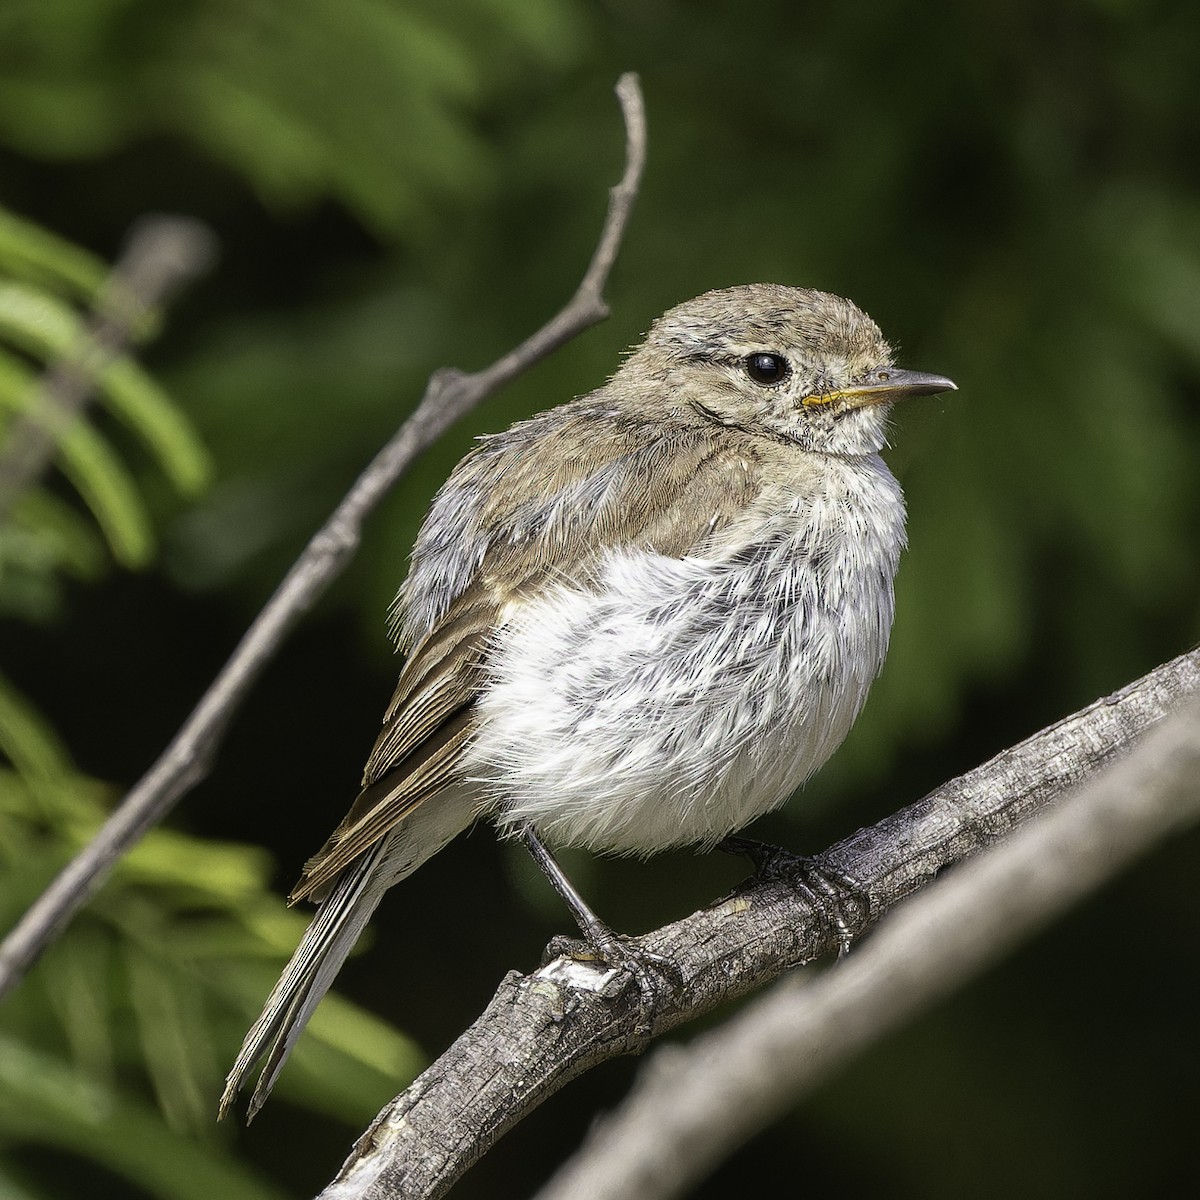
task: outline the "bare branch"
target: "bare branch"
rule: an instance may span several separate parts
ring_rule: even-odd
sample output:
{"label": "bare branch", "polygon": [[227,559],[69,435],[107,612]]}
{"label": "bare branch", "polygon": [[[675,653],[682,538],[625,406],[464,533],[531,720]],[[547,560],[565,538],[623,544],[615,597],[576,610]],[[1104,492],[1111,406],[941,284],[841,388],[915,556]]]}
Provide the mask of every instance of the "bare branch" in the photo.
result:
{"label": "bare branch", "polygon": [[[560,957],[527,977],[510,972],[484,1013],[432,1066],[380,1113],[320,1200],[393,1200],[441,1196],[500,1136],[570,1080],[603,1060],[638,1051],[638,990],[601,966]],[[1121,755],[1183,697],[1200,692],[1199,649],[1177,659],[941,787],[916,804],[844,840],[820,857],[828,871],[854,881],[852,931],[857,934],[943,869],[1003,837]],[[679,987],[653,1018],[653,1034],[659,1034],[753,990],[791,968],[837,948],[838,934],[813,908],[811,893],[782,879],[755,880],[725,900],[635,941],[642,951],[667,957],[678,970]]]}
{"label": "bare branch", "polygon": [[641,94],[636,76],[627,73],[616,85],[627,134],[626,166],[620,184],[613,189],[597,250],[575,294],[559,313],[515,349],[477,374],[442,369],[433,375],[415,412],[376,456],[305,549],[166,750],[123,801],[89,845],[56,878],[0,946],[0,999],[12,988],[53,937],[98,888],[115,862],[205,775],[225,729],[249,689],[288,634],[350,560],[359,543],[363,521],[426,446],[480,402],[572,338],[608,315],[602,294],[638,192],[645,155],[646,130]]}
{"label": "bare branch", "polygon": [[154,216],[141,219],[131,230],[127,244],[100,293],[97,309],[78,343],[48,369],[35,394],[32,406],[11,430],[0,463],[0,523],[7,517],[20,495],[43,475],[53,458],[59,438],[86,407],[104,371],[133,338],[148,312],[167,303],[183,286],[208,269],[215,256],[215,238],[203,224],[188,217]]}
{"label": "bare branch", "polygon": [[538,1200],[669,1200],[706,1177],[721,1161],[864,1047],[964,983],[1174,831],[1200,819],[1200,708],[1193,702],[1152,731],[1128,757],[1116,762],[1054,809],[891,914],[862,949],[819,978],[793,977],[720,1028],[685,1048],[662,1048],[647,1062],[625,1103],[589,1136],[585,1146],[538,1195]]}

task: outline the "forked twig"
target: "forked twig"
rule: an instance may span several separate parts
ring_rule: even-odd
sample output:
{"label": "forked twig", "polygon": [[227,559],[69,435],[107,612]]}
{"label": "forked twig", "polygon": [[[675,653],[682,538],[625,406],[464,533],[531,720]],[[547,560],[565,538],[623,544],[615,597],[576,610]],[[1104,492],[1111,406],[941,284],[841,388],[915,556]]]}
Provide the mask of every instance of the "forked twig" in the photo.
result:
{"label": "forked twig", "polygon": [[616,85],[626,131],[626,162],[621,182],[612,189],[600,239],[584,277],[566,307],[520,345],[478,373],[443,370],[433,373],[416,410],[361,474],[324,526],[315,534],[165,751],[116,809],[92,841],[60,873],[0,945],[0,999],[13,988],[41,952],[102,883],[111,867],[207,773],[213,755],[233,714],[285,638],[351,558],[360,542],[362,523],[424,448],[476,405],[576,335],[604,319],[609,313],[602,294],[626,229],[639,188],[645,159],[646,129],[642,96],[636,75],[625,74]]}

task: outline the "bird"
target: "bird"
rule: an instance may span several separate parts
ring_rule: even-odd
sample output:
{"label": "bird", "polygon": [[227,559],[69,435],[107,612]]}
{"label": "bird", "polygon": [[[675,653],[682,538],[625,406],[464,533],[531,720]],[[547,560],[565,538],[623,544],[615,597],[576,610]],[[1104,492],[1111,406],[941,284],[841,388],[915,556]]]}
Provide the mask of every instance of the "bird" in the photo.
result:
{"label": "bird", "polygon": [[751,284],[709,291],[664,312],[601,388],[479,439],[438,490],[417,535],[392,614],[392,633],[405,659],[355,801],[321,849],[308,860],[289,901],[316,900],[316,914],[246,1039],[225,1084],[222,1117],[263,1057],[246,1120],[260,1110],[294,1044],[384,894],[481,817],[527,845],[603,959],[622,958],[622,942],[590,910],[552,857],[551,846],[638,857],[679,846],[710,847],[784,802],[825,762],[850,731],[884,662],[894,613],[893,582],[907,537],[903,491],[881,457],[895,400],[957,390],[945,376],[902,369],[876,323],[854,303],[832,293],[775,284]]}

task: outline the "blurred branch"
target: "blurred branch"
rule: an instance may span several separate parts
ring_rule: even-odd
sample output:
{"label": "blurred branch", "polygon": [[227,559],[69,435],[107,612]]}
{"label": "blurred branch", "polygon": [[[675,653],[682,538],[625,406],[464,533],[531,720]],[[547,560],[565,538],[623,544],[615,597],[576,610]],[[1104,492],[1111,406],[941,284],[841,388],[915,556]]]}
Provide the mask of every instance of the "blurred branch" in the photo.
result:
{"label": "blurred branch", "polygon": [[538,1200],[669,1200],[705,1178],[717,1165],[861,1049],[967,981],[1171,833],[1200,820],[1200,707],[1193,701],[1148,734],[1128,757],[1116,762],[1050,812],[894,912],[860,951],[818,978],[793,977],[720,1028],[687,1047],[662,1048],[645,1064],[629,1096],[539,1194]]}
{"label": "blurred branch", "polygon": [[352,557],[360,541],[362,523],[421,452],[459,418],[576,335],[604,319],[609,312],[602,295],[636,199],[645,159],[646,131],[642,97],[637,77],[626,73],[616,85],[626,131],[626,161],[622,180],[612,189],[600,239],[584,277],[567,305],[542,328],[487,368],[473,374],[445,368],[432,375],[418,407],[363,472],[323,527],[315,534],[169,746],[119,806],[90,844],[63,870],[0,945],[0,998],[9,991],[61,928],[98,888],[115,862],[206,774],[226,727],[252,685],[290,632]]}
{"label": "blurred branch", "polygon": [[[510,972],[480,1018],[423,1074],[379,1114],[320,1200],[393,1200],[441,1196],[504,1133],[575,1076],[604,1060],[641,1050],[639,992],[625,977],[600,965],[561,957],[528,976]],[[830,848],[818,861],[828,875],[854,881],[842,907],[855,936],[938,873],[1011,832],[1118,758],[1185,697],[1200,692],[1199,649],[1175,660],[932,792],[921,801]],[[669,958],[678,973],[677,984],[651,1020],[655,1036],[751,991],[795,966],[838,948],[839,932],[813,902],[813,890],[768,872],[723,901],[633,941],[640,951]],[[872,955],[835,994],[843,999],[855,980],[888,978],[882,1000],[899,1004],[902,998],[866,946],[829,976],[841,981],[861,956]],[[1104,843],[1097,858],[1119,857],[1110,843],[1122,838],[1125,818],[1109,814],[1109,799],[1100,799],[1097,828],[1079,841]],[[1095,858],[1090,859],[1094,879],[1070,879],[1083,865],[1065,857],[1056,903],[1060,905],[1100,877]],[[1124,775],[1104,785],[1102,798],[1128,785]],[[844,1031],[848,1050],[863,1035],[856,1024]],[[1063,855],[1061,827],[1051,826],[1055,854]],[[1182,769],[1180,759],[1170,759],[1171,779]]]}
{"label": "blurred branch", "polygon": [[19,496],[41,477],[53,459],[60,436],[84,410],[105,370],[136,336],[148,313],[167,303],[188,283],[208,269],[215,256],[216,244],[212,233],[195,219],[172,216],[150,216],[138,221],[131,230],[126,246],[100,294],[95,313],[76,346],[48,369],[27,412],[13,425],[0,460],[0,524],[6,519]]}

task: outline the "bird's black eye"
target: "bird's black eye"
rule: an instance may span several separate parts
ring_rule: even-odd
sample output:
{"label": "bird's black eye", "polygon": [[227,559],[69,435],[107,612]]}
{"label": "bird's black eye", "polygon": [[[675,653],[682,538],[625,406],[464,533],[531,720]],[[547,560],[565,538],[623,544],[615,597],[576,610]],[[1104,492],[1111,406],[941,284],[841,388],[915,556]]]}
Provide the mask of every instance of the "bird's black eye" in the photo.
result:
{"label": "bird's black eye", "polygon": [[749,355],[744,361],[744,368],[750,379],[761,385],[777,384],[786,378],[791,371],[786,358],[782,354],[767,352],[760,352]]}

